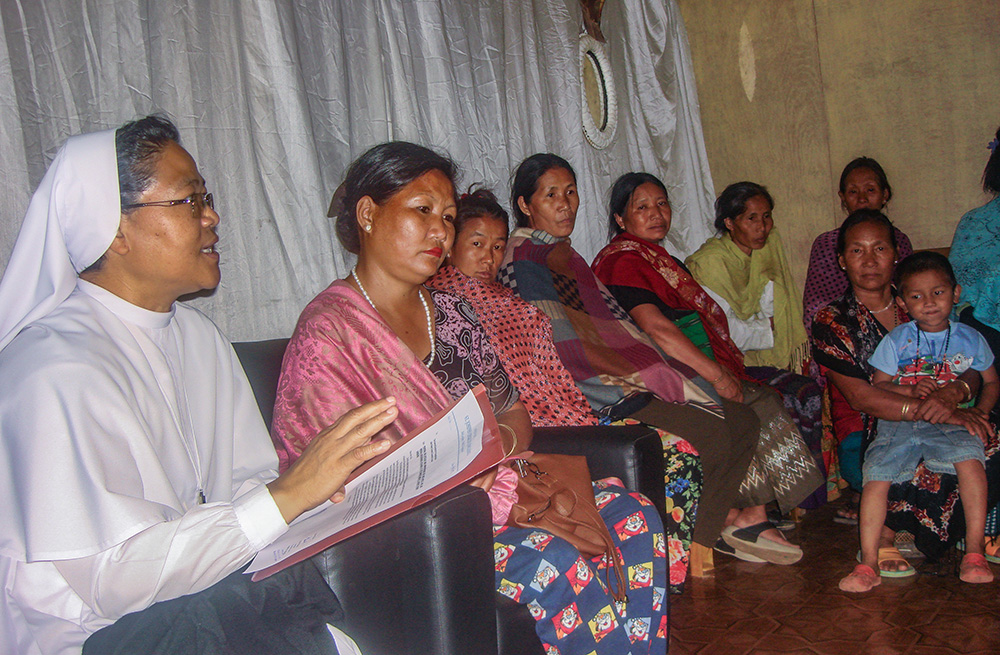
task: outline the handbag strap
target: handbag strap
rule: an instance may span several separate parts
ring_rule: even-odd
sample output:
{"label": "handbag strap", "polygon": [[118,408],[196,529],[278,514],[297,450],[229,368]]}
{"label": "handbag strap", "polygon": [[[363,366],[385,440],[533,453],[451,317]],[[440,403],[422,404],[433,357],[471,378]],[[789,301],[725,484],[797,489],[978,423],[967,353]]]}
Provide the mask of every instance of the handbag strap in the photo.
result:
{"label": "handbag strap", "polygon": [[[622,559],[610,536],[609,530],[605,529],[600,531],[600,535],[605,544],[605,559],[610,565],[606,574],[607,586],[615,600],[620,603],[627,602],[627,588],[624,575]],[[583,503],[588,513],[592,513],[600,525],[605,525],[603,520],[595,506]],[[611,575],[612,570],[617,580],[617,589],[612,584]],[[587,525],[577,520],[571,517],[566,518],[579,525]]]}
{"label": "handbag strap", "polygon": [[[627,602],[627,587],[624,574],[622,558],[611,537],[610,532],[594,502],[593,498],[581,498],[579,493],[570,487],[563,485],[566,490],[572,492],[576,499],[576,507],[589,515],[590,523],[581,521],[570,516],[563,516],[561,520],[582,527],[587,528],[594,532],[598,533],[605,546],[604,558],[609,565],[606,574],[607,586],[616,602]],[[557,479],[546,471],[540,469],[536,463],[524,458],[516,458],[509,462],[521,478],[531,474],[540,479],[544,476],[552,480]],[[617,586],[613,585],[611,577],[612,570],[617,581]],[[540,513],[548,509],[548,504]],[[604,529],[596,529],[599,525]]]}

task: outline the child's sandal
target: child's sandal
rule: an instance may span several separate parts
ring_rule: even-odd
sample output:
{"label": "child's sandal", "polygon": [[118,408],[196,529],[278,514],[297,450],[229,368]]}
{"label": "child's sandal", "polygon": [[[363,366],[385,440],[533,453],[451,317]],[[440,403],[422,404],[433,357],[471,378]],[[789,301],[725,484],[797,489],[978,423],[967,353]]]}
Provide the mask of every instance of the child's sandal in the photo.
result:
{"label": "child's sandal", "polygon": [[869,566],[862,564],[858,564],[851,573],[840,581],[838,586],[842,591],[854,593],[861,593],[869,591],[881,583],[880,576]]}
{"label": "child's sandal", "polygon": [[976,584],[987,583],[994,581],[994,575],[990,568],[984,555],[977,553],[966,553],[963,557],[960,566],[960,579],[964,582]]}

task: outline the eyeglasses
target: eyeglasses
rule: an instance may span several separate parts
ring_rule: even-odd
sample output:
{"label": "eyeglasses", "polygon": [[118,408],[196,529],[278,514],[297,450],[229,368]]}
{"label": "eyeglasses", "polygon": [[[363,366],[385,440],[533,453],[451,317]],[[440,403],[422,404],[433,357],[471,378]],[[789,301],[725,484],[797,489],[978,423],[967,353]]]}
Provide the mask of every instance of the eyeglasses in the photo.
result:
{"label": "eyeglasses", "polygon": [[214,210],[214,198],[212,193],[194,193],[185,198],[177,200],[155,201],[140,203],[134,203],[122,205],[121,210],[126,211],[138,208],[153,206],[158,206],[169,207],[184,204],[191,205],[193,216],[203,216],[206,207]]}

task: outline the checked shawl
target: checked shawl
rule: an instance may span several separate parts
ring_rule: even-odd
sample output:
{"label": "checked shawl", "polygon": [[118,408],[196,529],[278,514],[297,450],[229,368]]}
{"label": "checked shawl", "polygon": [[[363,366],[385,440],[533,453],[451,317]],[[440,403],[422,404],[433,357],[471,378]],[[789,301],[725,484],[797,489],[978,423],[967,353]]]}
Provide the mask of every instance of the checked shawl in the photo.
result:
{"label": "checked shawl", "polygon": [[572,247],[568,239],[558,239],[542,231],[519,228],[511,234],[498,280],[547,315],[552,321],[553,336],[560,358],[595,410],[616,403],[633,391],[651,391],[665,401],[676,403],[695,401],[711,406],[715,404],[689,380],[697,375],[692,369],[666,356],[633,323],[611,294],[595,276],[586,262]]}

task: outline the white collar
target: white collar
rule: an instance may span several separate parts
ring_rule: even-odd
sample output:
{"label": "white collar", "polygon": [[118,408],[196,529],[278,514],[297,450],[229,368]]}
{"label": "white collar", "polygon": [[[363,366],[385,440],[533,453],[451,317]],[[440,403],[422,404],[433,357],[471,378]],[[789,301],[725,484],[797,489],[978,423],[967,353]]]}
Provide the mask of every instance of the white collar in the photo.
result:
{"label": "white collar", "polygon": [[77,286],[81,292],[97,301],[121,319],[143,328],[156,329],[167,327],[175,314],[176,303],[172,304],[170,309],[166,312],[157,312],[143,308],[133,304],[102,287],[82,279],[78,279]]}

